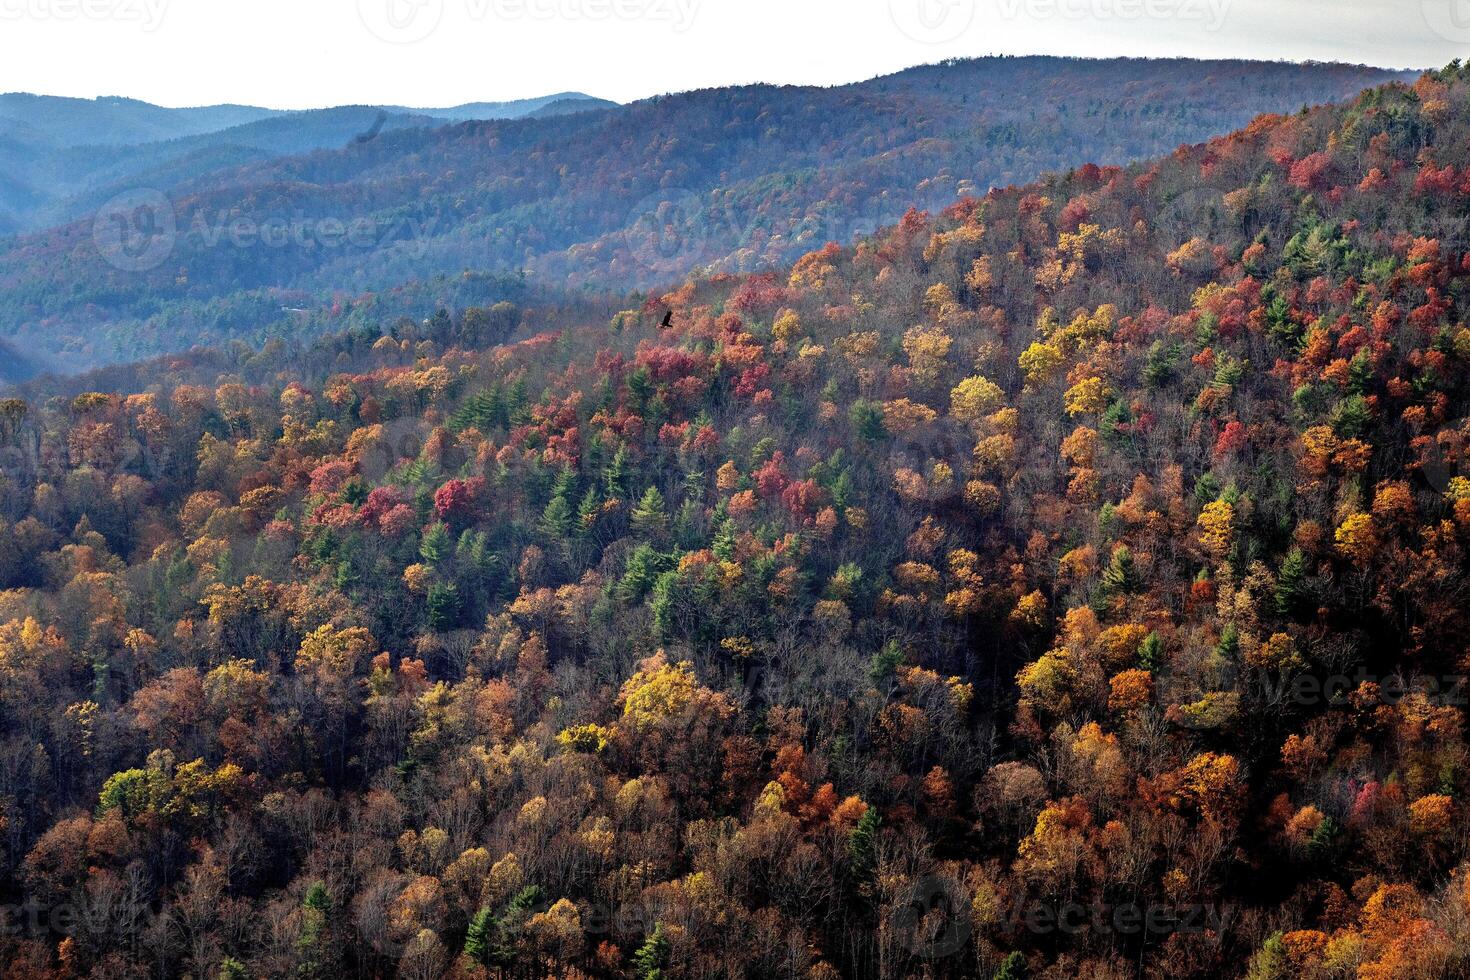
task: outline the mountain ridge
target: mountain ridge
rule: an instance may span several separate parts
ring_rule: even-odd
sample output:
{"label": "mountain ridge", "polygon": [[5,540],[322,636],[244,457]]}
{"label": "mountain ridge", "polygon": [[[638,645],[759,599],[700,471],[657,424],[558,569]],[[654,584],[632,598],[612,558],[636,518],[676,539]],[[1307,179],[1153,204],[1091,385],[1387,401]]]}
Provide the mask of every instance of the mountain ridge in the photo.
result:
{"label": "mountain ridge", "polygon": [[[788,262],[815,242],[847,239],[897,219],[911,202],[932,208],[991,186],[1022,181],[1083,154],[1105,163],[1143,157],[1243,124],[1259,111],[1297,108],[1314,97],[1343,97],[1395,74],[1349,66],[1298,66],[1273,63],[1009,58],[944,63],[835,88],[748,86],[662,96],[609,110],[550,118],[462,123],[427,131],[396,130],[362,143],[233,168],[215,187],[194,186],[166,204],[179,231],[162,261],[145,270],[111,269],[89,245],[93,229],[80,223],[16,238],[0,258],[0,277],[12,299],[0,313],[0,331],[83,352],[99,343],[126,358],[126,337],[188,336],[273,326],[254,321],[259,290],[290,294],[289,305],[322,305],[325,292],[389,289],[411,278],[457,275],[467,269],[513,275],[523,270],[546,282],[589,290],[649,287],[699,266],[740,271]],[[376,237],[353,249],[219,247],[222,216],[241,215],[254,229],[274,223],[368,223]],[[84,315],[89,337],[75,333]]]}

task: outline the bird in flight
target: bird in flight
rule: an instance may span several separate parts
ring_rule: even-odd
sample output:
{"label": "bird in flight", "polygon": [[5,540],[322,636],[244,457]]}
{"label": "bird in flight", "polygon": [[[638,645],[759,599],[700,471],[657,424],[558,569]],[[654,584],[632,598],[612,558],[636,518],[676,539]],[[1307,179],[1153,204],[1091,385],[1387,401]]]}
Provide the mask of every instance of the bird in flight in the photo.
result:
{"label": "bird in flight", "polygon": [[665,316],[660,324],[660,329],[669,329],[673,327],[672,316],[672,310],[666,312]]}

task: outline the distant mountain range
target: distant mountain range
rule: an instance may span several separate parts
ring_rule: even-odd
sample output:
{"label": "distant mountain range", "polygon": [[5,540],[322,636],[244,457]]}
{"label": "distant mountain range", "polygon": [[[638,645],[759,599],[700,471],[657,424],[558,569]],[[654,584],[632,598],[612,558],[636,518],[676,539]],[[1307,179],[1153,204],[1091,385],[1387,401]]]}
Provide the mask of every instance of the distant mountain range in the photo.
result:
{"label": "distant mountain range", "polygon": [[614,108],[618,103],[576,92],[565,92],[542,97],[502,102],[476,102],[448,108],[422,108],[382,107],[389,111],[405,115],[428,116],[452,122],[476,120],[510,119],[537,116],[555,115],[598,108]]}
{"label": "distant mountain range", "polygon": [[[910,205],[930,209],[1087,162],[1110,164],[1145,158],[1240,127],[1262,112],[1291,112],[1415,76],[1359,66],[1187,60],[1088,60],[1035,57],[951,61],[834,88],[758,85],[694,91],[590,112],[607,104],[571,93],[525,103],[429,110],[350,108],[252,119],[242,106],[182,111],[172,142],[125,145],[94,159],[91,150],[60,150],[89,158],[63,193],[27,205],[52,226],[0,241],[0,331],[58,368],[84,367],[242,337],[335,329],[436,305],[494,302],[524,277],[555,288],[623,291],[678,281],[692,270],[747,271],[775,267],[831,240],[847,242],[898,219]],[[157,108],[127,104],[127,132],[158,125]],[[522,116],[449,124],[461,114]],[[36,194],[15,179],[0,194]],[[196,129],[224,121],[235,126],[205,134]],[[5,165],[0,174],[31,174],[35,170]]]}
{"label": "distant mountain range", "polygon": [[411,108],[399,106],[349,106],[299,111],[232,105],[171,109],[128,98],[77,99],[16,93],[0,95],[0,234],[30,230],[73,219],[140,179],[172,186],[215,170],[268,160],[274,157],[342,146],[359,136],[408,128],[429,128],[467,121],[538,117],[617,106],[614,102],[570,91],[534,98],[502,102],[479,102],[444,108]]}

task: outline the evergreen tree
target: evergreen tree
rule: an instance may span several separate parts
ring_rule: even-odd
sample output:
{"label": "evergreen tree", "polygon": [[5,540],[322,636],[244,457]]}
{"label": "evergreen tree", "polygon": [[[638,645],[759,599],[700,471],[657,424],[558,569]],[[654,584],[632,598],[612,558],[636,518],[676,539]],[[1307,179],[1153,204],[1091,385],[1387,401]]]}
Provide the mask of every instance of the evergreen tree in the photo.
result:
{"label": "evergreen tree", "polygon": [[1113,552],[1110,562],[1102,577],[1102,584],[1108,595],[1112,596],[1130,593],[1138,588],[1138,580],[1133,557],[1129,548],[1120,544]]}
{"label": "evergreen tree", "polygon": [[734,521],[727,517],[719,524],[710,549],[722,561],[733,561],[736,553],[735,549],[736,535]]}
{"label": "evergreen tree", "polygon": [[889,641],[880,651],[874,654],[870,661],[867,674],[870,681],[879,686],[894,676],[898,668],[903,665],[905,659],[901,649],[896,641]]}
{"label": "evergreen tree", "polygon": [[628,479],[628,473],[630,466],[628,451],[625,446],[620,445],[610,462],[606,466],[603,476],[605,491],[609,499],[621,499],[627,497]]}
{"label": "evergreen tree", "polygon": [[1222,630],[1220,638],[1215,648],[1216,655],[1228,661],[1236,659],[1239,649],[1239,630],[1233,623],[1227,623]]}
{"label": "evergreen tree", "polygon": [[1290,962],[1282,935],[1278,932],[1269,937],[1258,952],[1251,958],[1245,976],[1246,980],[1286,980],[1291,974]]}
{"label": "evergreen tree", "polygon": [[859,820],[849,835],[848,846],[849,866],[853,883],[860,894],[866,894],[870,891],[877,872],[877,835],[881,820],[876,808],[870,806]]}
{"label": "evergreen tree", "polygon": [[430,587],[427,599],[428,625],[432,631],[441,632],[454,628],[458,623],[460,612],[460,603],[457,587],[452,583],[436,583]]}
{"label": "evergreen tree", "polygon": [[465,958],[475,965],[486,965],[488,958],[495,924],[490,908],[482,907],[472,916],[467,929],[463,952]]}
{"label": "evergreen tree", "polygon": [[578,481],[576,469],[566,465],[559,472],[553,483],[551,493],[553,497],[562,497],[570,500],[576,491]]}
{"label": "evergreen tree", "polygon": [[1156,632],[1150,632],[1141,643],[1138,653],[1138,662],[1141,669],[1154,673],[1162,666],[1164,657],[1162,641]]}
{"label": "evergreen tree", "polygon": [[556,495],[547,505],[543,512],[540,523],[540,531],[554,542],[564,542],[572,530],[572,511],[565,496]]}
{"label": "evergreen tree", "polygon": [[303,901],[302,929],[296,944],[302,958],[301,973],[310,978],[326,972],[322,956],[328,916],[332,904],[324,883],[317,881],[310,886]]}
{"label": "evergreen tree", "polygon": [[1277,581],[1275,596],[1275,607],[1278,614],[1284,616],[1290,615],[1295,609],[1301,597],[1305,575],[1306,561],[1305,556],[1299,548],[1292,547],[1284,559]]}
{"label": "evergreen tree", "polygon": [[654,538],[661,537],[666,529],[668,520],[666,514],[664,497],[656,486],[650,486],[644,493],[631,515],[631,525],[635,532],[645,537]]}
{"label": "evergreen tree", "polygon": [[579,505],[577,511],[574,530],[579,534],[584,534],[592,528],[601,512],[601,500],[598,490],[595,486],[588,488]]}
{"label": "evergreen tree", "polygon": [[993,980],[1023,980],[1028,975],[1026,960],[1023,954],[1017,951],[1013,951],[1007,956],[993,976]]}
{"label": "evergreen tree", "polygon": [[331,900],[323,882],[317,880],[308,890],[303,903],[306,909],[318,912],[324,916],[331,910]]}
{"label": "evergreen tree", "polygon": [[663,980],[664,976],[663,970],[668,954],[670,946],[661,922],[655,924],[653,932],[648,935],[644,942],[634,954],[633,962],[638,980]]}
{"label": "evergreen tree", "polygon": [[542,901],[542,891],[538,885],[528,885],[512,898],[495,922],[495,939],[487,957],[490,963],[503,968],[513,966],[517,960],[516,941],[525,925]]}
{"label": "evergreen tree", "polygon": [[450,545],[450,540],[447,528],[441,523],[435,523],[424,534],[420,548],[420,556],[428,562],[436,563],[442,560],[448,553]]}

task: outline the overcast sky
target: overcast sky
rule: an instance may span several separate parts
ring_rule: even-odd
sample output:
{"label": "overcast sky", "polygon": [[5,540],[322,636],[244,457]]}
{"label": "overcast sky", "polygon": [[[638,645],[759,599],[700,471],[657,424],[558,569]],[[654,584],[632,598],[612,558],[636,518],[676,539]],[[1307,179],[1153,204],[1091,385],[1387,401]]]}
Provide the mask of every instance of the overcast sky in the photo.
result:
{"label": "overcast sky", "polygon": [[1470,53],[1470,0],[0,0],[0,90],[77,96],[126,95],[170,106],[235,102],[286,108],[362,103],[439,106],[577,90],[622,101],[670,91],[754,81],[827,84],[847,82],[947,57],[1029,53],[1337,60],[1397,67],[1432,67]]}

